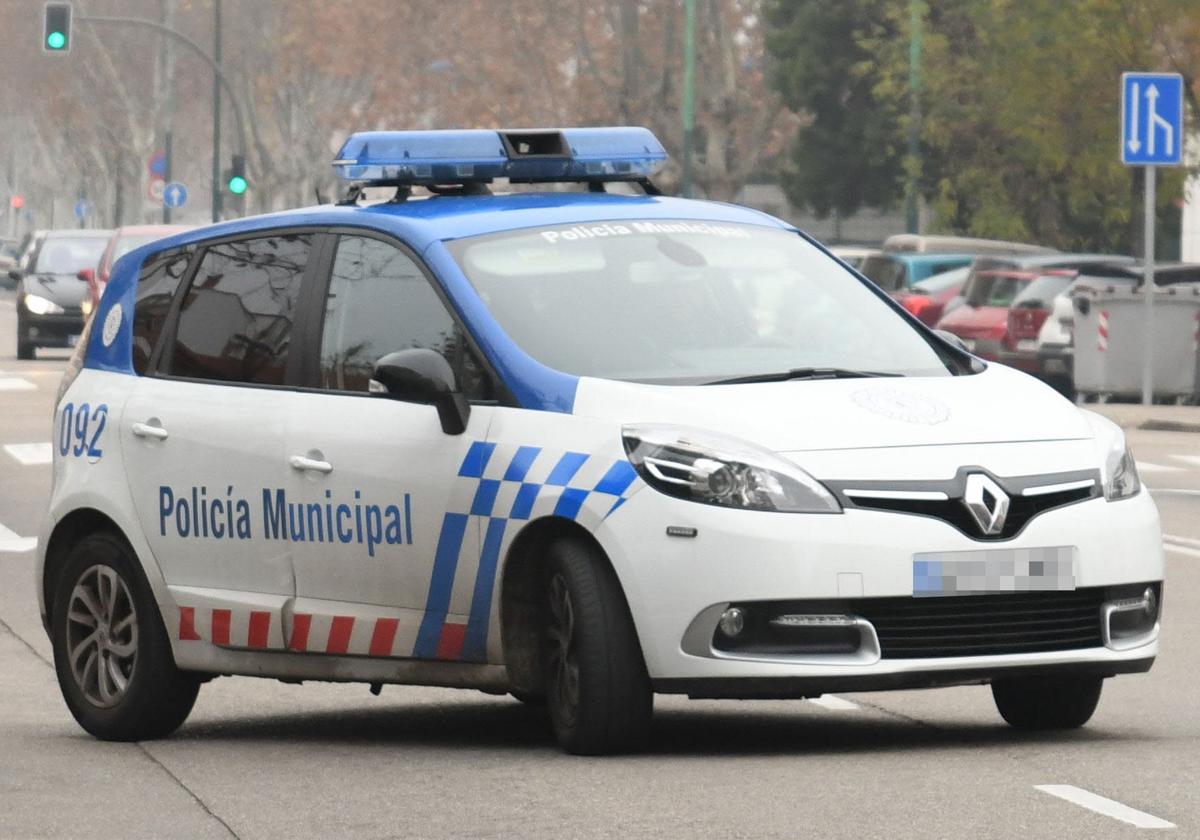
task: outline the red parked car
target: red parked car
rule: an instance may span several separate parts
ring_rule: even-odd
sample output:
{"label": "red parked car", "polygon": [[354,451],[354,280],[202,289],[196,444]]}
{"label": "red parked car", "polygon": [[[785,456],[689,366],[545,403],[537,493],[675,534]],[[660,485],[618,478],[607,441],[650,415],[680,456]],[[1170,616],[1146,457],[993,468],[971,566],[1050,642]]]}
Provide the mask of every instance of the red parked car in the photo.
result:
{"label": "red parked car", "polygon": [[[962,290],[963,304],[941,318],[936,327],[958,335],[975,355],[986,360],[1001,362],[1034,374],[1040,373],[1037,357],[1037,334],[1048,315],[1053,296],[1066,287],[1082,268],[1092,265],[1131,262],[1133,258],[1109,255],[1061,254],[1050,256],[1012,257],[980,257],[974,262]],[[1032,293],[1042,289],[1046,294],[1026,294],[1027,289]]]}
{"label": "red parked car", "polygon": [[943,315],[948,304],[959,296],[971,269],[967,266],[938,274],[921,281],[910,288],[893,293],[893,297],[908,311],[928,326],[935,326]]}
{"label": "red parked car", "polygon": [[78,273],[79,279],[87,281],[89,294],[83,303],[83,312],[85,319],[96,308],[107,284],[113,264],[122,256],[140,246],[171,235],[192,229],[192,225],[139,225],[120,227],[114,231],[96,268],[83,270]]}

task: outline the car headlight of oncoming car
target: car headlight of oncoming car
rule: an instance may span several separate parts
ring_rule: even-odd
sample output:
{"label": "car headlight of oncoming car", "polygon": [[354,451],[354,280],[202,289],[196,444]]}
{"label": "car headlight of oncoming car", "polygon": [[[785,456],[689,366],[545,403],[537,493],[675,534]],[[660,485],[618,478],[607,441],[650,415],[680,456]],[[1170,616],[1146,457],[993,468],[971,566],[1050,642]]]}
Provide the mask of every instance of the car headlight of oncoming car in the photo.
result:
{"label": "car headlight of oncoming car", "polygon": [[64,312],[63,308],[54,302],[38,295],[28,294],[24,298],[24,304],[27,310],[36,315],[41,315],[60,314]]}
{"label": "car headlight of oncoming car", "polygon": [[1105,498],[1110,501],[1132,497],[1140,491],[1141,485],[1134,458],[1122,435],[1115,439],[1106,456],[1103,475]]}
{"label": "car headlight of oncoming car", "polygon": [[665,494],[690,501],[739,509],[799,513],[841,513],[841,506],[831,492],[802,469],[767,449],[742,440],[703,430],[664,425],[631,425],[623,427],[623,442],[630,461],[648,485]]}

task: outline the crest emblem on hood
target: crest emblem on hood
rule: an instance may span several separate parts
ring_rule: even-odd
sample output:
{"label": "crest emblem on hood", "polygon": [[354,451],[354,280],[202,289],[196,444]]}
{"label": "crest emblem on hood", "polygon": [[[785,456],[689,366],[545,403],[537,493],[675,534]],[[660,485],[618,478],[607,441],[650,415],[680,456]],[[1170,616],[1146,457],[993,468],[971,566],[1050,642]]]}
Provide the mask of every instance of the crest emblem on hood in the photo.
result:
{"label": "crest emblem on hood", "polygon": [[950,418],[950,410],[947,405],[936,399],[898,388],[874,387],[860,390],[852,394],[852,398],[857,405],[871,412],[893,419],[915,424],[936,425]]}

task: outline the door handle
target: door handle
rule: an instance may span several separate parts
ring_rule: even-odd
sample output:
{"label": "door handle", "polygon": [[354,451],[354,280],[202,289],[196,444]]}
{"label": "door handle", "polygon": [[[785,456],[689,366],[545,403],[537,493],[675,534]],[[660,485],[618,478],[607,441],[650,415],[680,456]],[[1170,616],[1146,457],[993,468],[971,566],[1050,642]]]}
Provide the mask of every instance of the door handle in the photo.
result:
{"label": "door handle", "polygon": [[138,437],[160,440],[166,440],[169,436],[167,430],[160,425],[153,423],[146,423],[136,422],[131,425],[131,430],[134,435]]}
{"label": "door handle", "polygon": [[333,471],[333,466],[328,461],[320,460],[298,455],[289,456],[288,463],[292,468],[301,471],[312,471],[327,474]]}

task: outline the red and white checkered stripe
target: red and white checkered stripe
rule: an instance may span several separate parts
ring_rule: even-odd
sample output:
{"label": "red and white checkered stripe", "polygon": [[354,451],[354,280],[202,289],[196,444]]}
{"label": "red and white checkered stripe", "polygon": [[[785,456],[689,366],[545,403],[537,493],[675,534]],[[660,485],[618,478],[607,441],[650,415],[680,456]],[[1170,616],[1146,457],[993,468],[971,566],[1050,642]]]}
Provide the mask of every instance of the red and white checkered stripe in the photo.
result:
{"label": "red and white checkered stripe", "polygon": [[1097,342],[1098,350],[1102,351],[1106,351],[1108,347],[1108,326],[1109,312],[1101,310],[1098,314],[1098,337]]}
{"label": "red and white checkered stripe", "polygon": [[[184,641],[201,641],[224,647],[258,650],[286,650],[302,653],[408,658],[412,656],[415,639],[415,627],[405,628],[397,617],[370,617],[299,612],[294,613],[285,645],[283,629],[269,611],[180,606],[179,638]],[[466,628],[465,620],[450,618],[444,623],[436,655],[436,659],[452,661],[460,659]]]}

